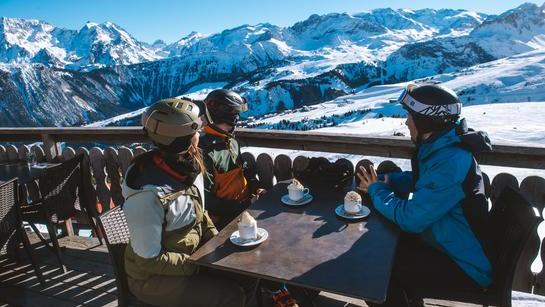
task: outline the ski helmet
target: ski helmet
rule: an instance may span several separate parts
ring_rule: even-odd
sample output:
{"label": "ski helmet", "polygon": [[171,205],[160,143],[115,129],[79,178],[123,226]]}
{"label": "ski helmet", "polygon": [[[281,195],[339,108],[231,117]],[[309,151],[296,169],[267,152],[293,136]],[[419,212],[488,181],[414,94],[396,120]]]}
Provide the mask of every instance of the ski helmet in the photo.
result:
{"label": "ski helmet", "polygon": [[204,101],[213,121],[217,123],[226,123],[232,126],[235,126],[241,113],[248,110],[248,105],[246,99],[235,92],[230,90],[221,89],[217,89],[208,94]]}
{"label": "ski helmet", "polygon": [[443,86],[432,84],[427,84],[421,85],[409,84],[397,101],[412,115],[417,129],[420,133],[425,133],[447,129],[453,126],[459,118],[461,113],[462,104],[455,92],[450,89]]}
{"label": "ski helmet", "polygon": [[191,139],[195,133],[210,122],[209,116],[203,103],[185,98],[169,98],[158,101],[148,108],[142,115],[141,122],[144,130],[147,135],[161,150],[172,153],[178,153],[187,150],[191,143]]}

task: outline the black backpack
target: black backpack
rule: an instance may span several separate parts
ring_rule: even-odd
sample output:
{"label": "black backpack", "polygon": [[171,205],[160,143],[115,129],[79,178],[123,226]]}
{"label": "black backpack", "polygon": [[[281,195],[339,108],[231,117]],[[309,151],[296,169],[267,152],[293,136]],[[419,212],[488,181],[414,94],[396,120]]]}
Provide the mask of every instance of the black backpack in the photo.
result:
{"label": "black backpack", "polygon": [[339,159],[333,163],[326,158],[322,157],[318,157],[316,158],[311,158],[307,167],[299,175],[297,179],[301,180],[305,184],[315,184],[334,189],[341,188],[352,185],[354,174],[353,164],[348,159]]}

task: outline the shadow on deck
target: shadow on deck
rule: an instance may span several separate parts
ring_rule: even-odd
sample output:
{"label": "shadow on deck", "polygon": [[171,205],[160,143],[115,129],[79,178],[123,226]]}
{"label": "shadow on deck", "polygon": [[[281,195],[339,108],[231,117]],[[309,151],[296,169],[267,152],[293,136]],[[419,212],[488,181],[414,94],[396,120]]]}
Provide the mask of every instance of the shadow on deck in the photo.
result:
{"label": "shadow on deck", "polygon": [[[51,306],[55,307],[74,306],[117,306],[117,297],[114,274],[110,262],[105,245],[101,246],[95,238],[71,237],[64,237],[58,241],[63,247],[63,259],[68,269],[67,273],[62,272],[54,255],[51,251],[42,245],[36,244],[38,240],[33,234],[29,233],[34,252],[46,280],[45,286],[40,285],[30,265],[25,259],[19,264],[7,259],[0,259],[0,306],[35,306],[44,307]],[[327,293],[322,293],[316,300],[315,305],[320,307],[355,306],[366,306],[363,301]],[[425,306],[476,306],[472,305],[438,301],[427,301]],[[271,306],[264,303],[266,307]]]}

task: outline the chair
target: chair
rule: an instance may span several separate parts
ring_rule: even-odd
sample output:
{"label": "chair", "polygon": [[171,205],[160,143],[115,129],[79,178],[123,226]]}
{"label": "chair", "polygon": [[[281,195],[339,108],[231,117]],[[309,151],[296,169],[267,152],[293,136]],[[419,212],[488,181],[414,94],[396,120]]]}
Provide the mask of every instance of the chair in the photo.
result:
{"label": "chair", "polygon": [[0,256],[7,255],[9,259],[12,255],[17,259],[19,258],[17,254],[18,250],[18,244],[22,241],[25,250],[39,281],[42,285],[46,285],[44,279],[37,265],[30,248],[30,243],[22,224],[19,208],[18,207],[19,203],[18,182],[16,178],[1,185],[0,186]]}
{"label": "chair", "polygon": [[[74,158],[64,162],[59,165],[45,169],[43,173],[38,179],[40,198],[28,204],[22,206],[22,214],[23,220],[29,222],[31,226],[45,245],[49,247],[47,240],[44,239],[34,224],[39,223],[46,225],[57,258],[64,272],[66,272],[66,268],[63,263],[57,236],[57,224],[67,220],[75,216],[78,212],[82,211],[86,214],[95,233],[99,233],[93,218],[97,214],[93,209],[96,198],[90,180],[90,174],[88,160],[81,154]],[[102,243],[100,236],[99,241]]]}
{"label": "chair", "polygon": [[128,225],[124,214],[122,208],[118,206],[102,214],[98,218],[98,223],[104,236],[104,237],[114,269],[118,296],[118,304],[120,307],[133,306],[150,306],[141,302],[129,291],[124,264],[124,252],[129,242],[130,236]]}
{"label": "chair", "polygon": [[486,291],[471,293],[456,293],[450,292],[426,294],[426,298],[442,299],[466,302],[477,304],[511,307],[511,294],[512,284],[517,262],[526,243],[532,232],[535,232],[537,225],[540,220],[536,215],[532,207],[520,193],[509,187],[505,187],[500,195],[490,213],[491,246],[490,251],[490,256],[493,267],[493,285]]}

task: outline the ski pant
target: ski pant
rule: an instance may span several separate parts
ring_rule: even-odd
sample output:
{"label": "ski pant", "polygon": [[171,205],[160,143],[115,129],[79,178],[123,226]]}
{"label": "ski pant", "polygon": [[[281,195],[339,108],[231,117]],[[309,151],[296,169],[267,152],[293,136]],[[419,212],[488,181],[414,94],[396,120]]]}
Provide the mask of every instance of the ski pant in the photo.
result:
{"label": "ski pant", "polygon": [[404,234],[403,233],[400,238],[386,300],[383,304],[379,304],[366,302],[369,306],[386,306],[399,307],[420,305],[422,298],[426,298],[429,295],[451,291],[460,292],[471,292],[480,291],[481,289],[448,255],[431,246],[415,235]]}
{"label": "ski pant", "polygon": [[257,283],[256,279],[235,274],[209,270],[201,267],[199,273],[191,276],[176,276],[156,275],[147,280],[143,281],[135,280],[128,276],[128,285],[131,293],[143,302],[151,305],[165,307],[180,307],[184,306],[197,307],[215,306],[236,307],[246,307],[256,294]]}

